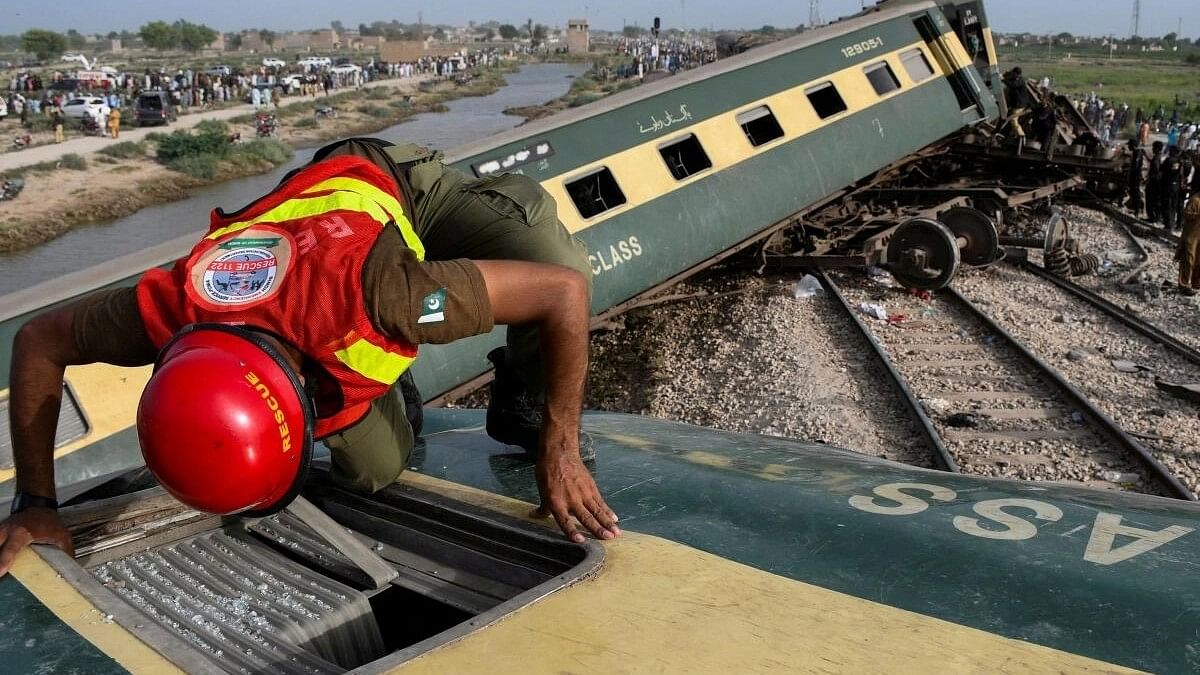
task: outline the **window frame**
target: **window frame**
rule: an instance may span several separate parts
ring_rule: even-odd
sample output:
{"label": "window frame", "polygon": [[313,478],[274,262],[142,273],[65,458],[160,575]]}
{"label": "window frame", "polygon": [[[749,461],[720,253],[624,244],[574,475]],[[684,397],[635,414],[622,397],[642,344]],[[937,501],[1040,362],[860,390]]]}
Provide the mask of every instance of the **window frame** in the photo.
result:
{"label": "window frame", "polygon": [[[742,111],[735,115],[735,120],[752,148],[761,148],[786,137],[787,133],[772,109],[765,102]],[[746,130],[746,125],[767,117],[771,118],[775,126],[779,130],[779,134],[756,144],[754,137]],[[765,112],[746,118],[750,115],[759,111]]]}
{"label": "window frame", "polygon": [[[916,84],[923,82],[935,76],[937,72],[921,47],[916,47],[912,49],[899,54],[900,61],[910,81]],[[929,73],[920,78],[915,77],[912,69],[909,65],[909,62],[914,55],[920,58],[920,62]]]}
{"label": "window frame", "polygon": [[[580,217],[586,221],[617,209],[629,203],[629,199],[617,180],[614,171],[607,165],[602,165],[588,171],[563,180],[563,187]],[[571,189],[572,185],[597,175],[603,174],[607,172],[621,198],[620,202],[606,208],[591,215],[585,215]]]}
{"label": "window frame", "polygon": [[[868,81],[878,97],[882,98],[902,89],[903,85],[892,68],[890,63],[885,59],[864,66],[862,70]],[[881,92],[870,75],[881,70],[885,72],[894,86],[886,91]]]}
{"label": "window frame", "polygon": [[[831,119],[848,111],[849,107],[836,85],[832,80],[827,80],[804,89],[804,93],[814,111],[822,121]],[[813,100],[813,95],[827,90],[832,90],[841,106],[840,110],[834,111],[824,115]]]}
{"label": "window frame", "polygon": [[[677,182],[685,181],[693,177],[712,170],[713,166],[712,158],[704,147],[697,134],[693,132],[688,133],[660,143],[656,148],[668,171]],[[698,170],[689,173],[683,178],[676,176],[667,160],[665,150],[688,142],[690,140],[694,141],[704,158],[707,165]]]}

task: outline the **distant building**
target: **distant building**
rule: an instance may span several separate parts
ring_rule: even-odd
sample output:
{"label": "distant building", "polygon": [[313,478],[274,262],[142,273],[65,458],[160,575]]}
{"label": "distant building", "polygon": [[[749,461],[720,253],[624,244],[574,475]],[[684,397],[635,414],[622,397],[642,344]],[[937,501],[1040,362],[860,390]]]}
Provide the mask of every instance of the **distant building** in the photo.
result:
{"label": "distant building", "polygon": [[380,57],[384,62],[393,63],[411,63],[424,56],[452,56],[458,54],[458,49],[447,46],[434,47],[432,37],[424,40],[387,41],[380,47]]}
{"label": "distant building", "polygon": [[123,51],[123,47],[121,39],[117,38],[113,38],[111,39],[106,39],[101,46],[101,50],[106,50],[115,53],[119,53]]}
{"label": "distant building", "polygon": [[267,47],[258,31],[247,31],[242,33],[239,50],[257,53],[265,51]]}
{"label": "distant building", "polygon": [[590,46],[589,25],[587,19],[569,19],[567,31],[567,44],[569,53],[588,53]]}
{"label": "distant building", "polygon": [[351,45],[353,49],[360,50],[368,50],[377,51],[381,50],[386,41],[385,36],[359,36],[352,41]]}
{"label": "distant building", "polygon": [[204,47],[205,51],[222,52],[226,50],[226,43],[225,34],[218,32],[214,40]]}
{"label": "distant building", "polygon": [[313,50],[320,50],[325,51],[338,49],[341,47],[340,36],[334,31],[330,29],[323,29],[315,31],[310,34],[308,46]]}

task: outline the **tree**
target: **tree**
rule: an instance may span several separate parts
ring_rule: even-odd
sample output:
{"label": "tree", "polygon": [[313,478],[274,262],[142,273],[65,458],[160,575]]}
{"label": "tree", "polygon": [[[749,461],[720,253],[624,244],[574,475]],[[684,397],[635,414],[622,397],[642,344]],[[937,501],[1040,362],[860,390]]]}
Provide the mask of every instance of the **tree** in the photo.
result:
{"label": "tree", "polygon": [[447,39],[447,35],[444,29],[440,27],[438,27],[433,34],[434,39],[441,41],[445,41]]}
{"label": "tree", "polygon": [[1168,45],[1172,45],[1176,43],[1178,39],[1178,34],[1174,32],[1171,32],[1163,36],[1162,41]]}
{"label": "tree", "polygon": [[337,35],[341,36],[345,34],[345,28],[343,22],[336,20],[331,22],[331,28]]}
{"label": "tree", "polygon": [[83,35],[79,33],[76,29],[69,29],[66,35],[66,39],[69,47],[74,50],[81,50],[87,45],[86,40]]}
{"label": "tree", "polygon": [[1069,40],[1075,37],[1069,32],[1060,32],[1055,38],[1061,42]]}
{"label": "tree", "polygon": [[182,20],[177,20],[173,26],[179,46],[190,52],[196,52],[213,42],[217,36],[217,31],[205,25],[192,23]]}
{"label": "tree", "polygon": [[173,27],[165,22],[161,21],[152,21],[140,27],[139,34],[143,41],[148,47],[159,50],[166,50],[175,48],[178,44],[178,37]]}
{"label": "tree", "polygon": [[240,50],[243,42],[243,35],[238,32],[226,34],[226,43],[229,49],[234,50]]}
{"label": "tree", "polygon": [[65,36],[56,32],[38,29],[30,29],[21,35],[21,46],[24,51],[35,55],[39,60],[46,61],[58,57],[66,50],[67,42]]}
{"label": "tree", "polygon": [[519,36],[520,32],[513,24],[503,24],[498,27],[498,31],[501,38],[505,40],[514,40]]}
{"label": "tree", "polygon": [[626,25],[622,32],[625,38],[638,38],[646,33],[646,29],[635,25]]}
{"label": "tree", "polygon": [[274,43],[277,38],[277,34],[275,32],[268,29],[260,29],[258,32],[259,36],[263,43],[273,50],[274,47]]}
{"label": "tree", "polygon": [[530,32],[531,42],[531,46],[536,47],[544,42],[548,33],[548,28],[544,25],[538,24],[532,27]]}

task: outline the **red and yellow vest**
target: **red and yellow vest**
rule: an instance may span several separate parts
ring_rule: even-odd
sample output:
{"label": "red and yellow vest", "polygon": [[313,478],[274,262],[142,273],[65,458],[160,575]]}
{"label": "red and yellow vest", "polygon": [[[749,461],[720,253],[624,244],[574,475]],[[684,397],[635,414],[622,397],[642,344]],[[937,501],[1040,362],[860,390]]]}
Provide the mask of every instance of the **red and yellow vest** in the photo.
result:
{"label": "red and yellow vest", "polygon": [[149,338],[159,349],[180,329],[188,324],[212,322],[255,327],[274,334],[296,348],[324,372],[316,399],[318,439],[349,426],[365,416],[371,401],[385,394],[417,357],[417,346],[385,336],[374,328],[366,312],[361,279],[362,265],[384,227],[397,227],[407,245],[423,260],[424,249],[404,211],[395,181],[367,159],[343,155],[307,167],[271,193],[232,215],[213,210],[208,234],[169,271],[158,269],[147,272],[137,285],[138,302]]}

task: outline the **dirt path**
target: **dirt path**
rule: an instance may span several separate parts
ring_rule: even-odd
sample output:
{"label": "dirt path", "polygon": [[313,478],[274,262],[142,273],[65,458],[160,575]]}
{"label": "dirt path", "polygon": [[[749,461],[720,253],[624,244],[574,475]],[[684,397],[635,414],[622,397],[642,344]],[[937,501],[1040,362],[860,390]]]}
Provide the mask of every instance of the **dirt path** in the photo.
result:
{"label": "dirt path", "polygon": [[[0,173],[21,167],[45,162],[58,161],[64,155],[71,153],[82,155],[93,153],[115,142],[111,137],[75,137],[58,144],[42,145],[22,150],[0,154]],[[193,112],[179,117],[178,121],[167,127],[145,127],[139,128],[124,124],[118,141],[140,141],[149,133],[191,128],[206,120],[227,120],[255,112],[252,104],[240,104],[228,108]],[[410,78],[374,80],[365,84],[365,88],[384,86],[414,88],[428,76]],[[285,106],[298,101],[307,100],[303,97],[291,96],[283,99],[281,104]]]}

